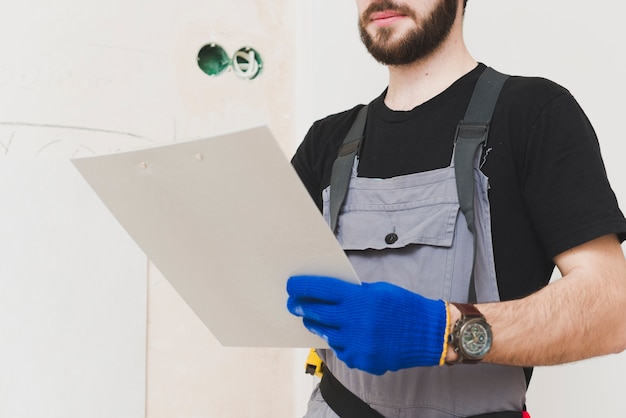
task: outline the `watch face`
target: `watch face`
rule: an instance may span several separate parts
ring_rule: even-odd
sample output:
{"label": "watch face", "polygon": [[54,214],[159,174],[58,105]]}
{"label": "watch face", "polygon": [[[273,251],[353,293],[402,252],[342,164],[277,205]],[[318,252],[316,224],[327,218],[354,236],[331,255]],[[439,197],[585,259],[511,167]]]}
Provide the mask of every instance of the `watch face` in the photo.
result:
{"label": "watch face", "polygon": [[460,334],[460,344],[465,355],[471,359],[481,359],[490,349],[492,341],[492,335],[489,326],[479,319],[472,319],[463,325]]}

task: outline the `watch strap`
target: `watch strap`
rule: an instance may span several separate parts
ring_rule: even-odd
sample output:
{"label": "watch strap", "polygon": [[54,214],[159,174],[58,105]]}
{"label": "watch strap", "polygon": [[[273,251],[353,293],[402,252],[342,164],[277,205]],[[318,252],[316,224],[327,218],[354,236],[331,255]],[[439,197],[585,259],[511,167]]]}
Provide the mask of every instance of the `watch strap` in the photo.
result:
{"label": "watch strap", "polygon": [[461,313],[463,317],[484,317],[481,312],[477,309],[475,305],[466,303],[452,303]]}

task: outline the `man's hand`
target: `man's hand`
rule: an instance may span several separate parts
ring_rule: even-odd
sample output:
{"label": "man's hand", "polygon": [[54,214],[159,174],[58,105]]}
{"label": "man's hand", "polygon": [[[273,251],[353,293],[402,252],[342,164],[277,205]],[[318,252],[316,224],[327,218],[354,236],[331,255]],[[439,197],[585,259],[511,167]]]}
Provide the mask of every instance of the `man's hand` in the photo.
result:
{"label": "man's hand", "polygon": [[433,366],[442,364],[448,324],[446,302],[431,300],[392,284],[384,282],[353,284],[333,278],[314,276],[297,276],[289,279],[287,286],[289,297],[287,305],[290,312],[303,318],[304,325],[312,332],[324,338],[339,358],[349,366],[374,374],[381,375],[388,371],[419,366]]}

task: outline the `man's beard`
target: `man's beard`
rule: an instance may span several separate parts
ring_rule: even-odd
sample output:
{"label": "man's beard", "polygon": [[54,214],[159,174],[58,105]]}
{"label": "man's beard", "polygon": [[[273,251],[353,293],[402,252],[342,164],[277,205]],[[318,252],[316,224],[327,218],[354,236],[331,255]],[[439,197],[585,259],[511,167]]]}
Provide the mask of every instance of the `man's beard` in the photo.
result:
{"label": "man's beard", "polygon": [[[371,55],[379,62],[386,65],[400,66],[413,63],[426,57],[435,51],[448,36],[456,18],[457,12],[458,0],[441,0],[430,14],[424,17],[420,25],[414,11],[406,6],[396,4],[391,0],[382,0],[370,5],[362,14],[359,20],[359,28],[361,39]],[[377,28],[377,33],[373,36],[366,31],[365,25],[372,13],[387,10],[396,11],[405,14],[415,22],[417,26],[407,33],[402,38],[395,41],[391,41],[394,31],[393,27],[385,27]]]}

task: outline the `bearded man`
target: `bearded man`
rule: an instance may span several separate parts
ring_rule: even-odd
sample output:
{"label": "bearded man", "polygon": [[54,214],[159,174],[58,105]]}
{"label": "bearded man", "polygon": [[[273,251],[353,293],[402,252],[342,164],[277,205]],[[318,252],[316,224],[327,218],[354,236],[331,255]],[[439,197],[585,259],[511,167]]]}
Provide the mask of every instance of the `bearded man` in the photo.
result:
{"label": "bearded man", "polygon": [[[288,279],[288,308],[309,330],[325,339],[330,348],[318,350],[324,362],[324,376],[310,399],[307,417],[414,417],[429,418],[484,417],[526,417],[525,396],[534,366],[561,364],[625,350],[626,263],[620,244],[626,237],[626,222],[608,182],[594,129],[568,90],[546,79],[503,75],[472,58],[463,41],[464,0],[357,0],[360,36],[373,58],[388,67],[388,87],[367,106],[361,105],[314,122],[291,162],[342,245],[363,284],[355,285],[330,277],[299,276]],[[561,271],[562,279],[549,284],[555,266]]]}

